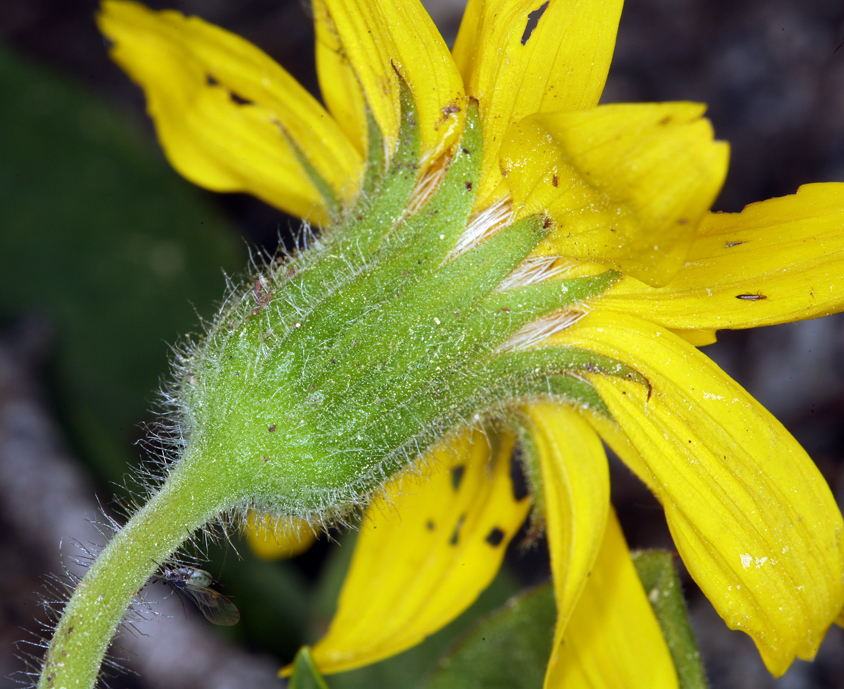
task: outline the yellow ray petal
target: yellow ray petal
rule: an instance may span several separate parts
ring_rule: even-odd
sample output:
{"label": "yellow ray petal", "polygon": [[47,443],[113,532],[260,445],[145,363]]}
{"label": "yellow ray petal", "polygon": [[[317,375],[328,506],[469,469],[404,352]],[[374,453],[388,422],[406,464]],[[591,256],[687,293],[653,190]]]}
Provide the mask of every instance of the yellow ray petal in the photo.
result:
{"label": "yellow ray petal", "polygon": [[602,106],[589,111],[531,116],[511,127],[501,150],[502,167],[513,196],[516,218],[546,212],[557,224],[549,237],[538,246],[537,253],[602,261],[650,284],[666,284],[683,265],[698,224],[719,191],[727,170],[728,149],[725,143],[713,142],[711,124],[701,117],[705,106],[686,102]]}
{"label": "yellow ray petal", "polygon": [[445,625],[469,606],[496,575],[508,544],[528,514],[530,500],[525,496],[516,496],[510,474],[513,437],[473,432],[454,439],[435,452],[430,477],[421,481],[408,474],[400,475],[388,486],[387,499],[377,500],[367,511],[352,563],[340,596],[338,610],[327,635],[312,650],[321,672],[334,673],[368,664],[406,650]]}
{"label": "yellow ray petal", "polygon": [[662,502],[674,541],[692,575],[729,626],[752,635],[769,670],[779,677],[796,656],[811,660],[827,629],[844,604],[844,522],[827,485],[810,458],[783,426],[701,352],[668,331],[632,316],[595,311],[574,325],[561,341],[577,342],[578,346],[620,359],[643,374],[651,384],[650,400],[643,386],[601,376],[589,376],[622,429],[590,417],[607,442],[645,482]]}
{"label": "yellow ray petal", "polygon": [[669,650],[637,574],[615,514],[611,511],[598,557],[570,621],[562,643],[556,649],[546,678],[545,689],[672,689],[678,687],[678,679]]}
{"label": "yellow ray petal", "polygon": [[306,174],[286,136],[292,137],[313,168],[320,174],[338,200],[347,201],[355,195],[363,169],[362,158],[325,110],[293,78],[263,52],[241,38],[194,17],[187,18],[175,11],[153,12],[139,4],[106,0],[98,17],[99,28],[113,41],[111,56],[145,91],[161,144],[174,167],[192,182],[216,191],[244,191],[290,213],[317,220],[325,218],[327,201]]}
{"label": "yellow ray petal", "polygon": [[325,0],[312,0],[311,7],[313,13],[316,44],[316,65],[323,99],[328,109],[360,154],[365,157],[367,142],[367,127],[364,99],[360,84],[340,42],[339,36],[326,6]]}
{"label": "yellow ray petal", "polygon": [[554,647],[559,646],[569,618],[586,583],[602,542],[609,506],[609,477],[607,459],[598,435],[578,413],[564,406],[555,404],[536,404],[524,409],[522,419],[527,436],[526,445],[534,450],[541,468],[545,523],[550,552],[558,614]]}
{"label": "yellow ray petal", "polygon": [[[328,49],[341,49],[331,66],[324,62],[320,75],[323,90],[337,91],[326,98],[333,109],[350,89],[348,70],[342,64],[348,64],[354,72],[374,117],[386,139],[388,150],[393,151],[398,136],[400,112],[398,75],[408,83],[416,102],[422,143],[422,160],[434,159],[456,141],[461,132],[465,116],[465,100],[461,77],[440,34],[418,0],[324,0],[327,14],[317,14],[317,21],[323,22],[325,31],[335,32],[335,38],[328,43]],[[362,114],[356,114],[355,128],[360,129]],[[338,109],[338,114],[347,110],[346,106]]]}
{"label": "yellow ray petal", "polygon": [[844,275],[839,267],[844,255],[844,183],[802,185],[796,194],[751,204],[738,214],[724,213],[706,214],[684,267],[671,282],[661,288],[651,288],[635,280],[623,280],[601,300],[604,307],[635,313],[670,328],[695,329],[746,328],[813,318],[837,312],[844,308]]}
{"label": "yellow ray petal", "polygon": [[588,0],[469,0],[453,51],[469,95],[478,99],[484,131],[484,162],[477,207],[487,206],[500,176],[498,165],[498,150],[509,125],[533,113],[579,110],[594,107],[600,98],[612,57],[622,4],[622,0],[611,0],[599,3]]}
{"label": "yellow ray petal", "polygon": [[260,558],[266,560],[276,560],[294,557],[308,550],[316,539],[316,534],[313,528],[301,520],[275,519],[267,515],[259,515],[251,510],[247,522],[246,533],[247,541],[252,551]]}

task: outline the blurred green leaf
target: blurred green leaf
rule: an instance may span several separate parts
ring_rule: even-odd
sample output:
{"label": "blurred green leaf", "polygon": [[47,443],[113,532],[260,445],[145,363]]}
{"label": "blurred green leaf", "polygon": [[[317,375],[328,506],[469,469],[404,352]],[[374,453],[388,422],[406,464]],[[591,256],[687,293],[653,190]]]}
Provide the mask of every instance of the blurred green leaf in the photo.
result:
{"label": "blurred green leaf", "polygon": [[239,271],[244,262],[244,245],[207,202],[207,197],[173,173],[153,141],[144,139],[130,122],[83,90],[0,47],[0,88],[7,96],[0,100],[0,125],[5,134],[0,153],[0,206],[3,210],[1,239],[0,318],[6,320],[34,312],[47,318],[56,330],[55,391],[59,405],[85,455],[96,462],[101,480],[122,481],[131,442],[140,435],[136,425],[147,417],[168,362],[168,346],[189,330],[199,331],[197,313],[210,318],[226,287],[222,270]]}
{"label": "blurred green leaf", "polygon": [[313,660],[308,647],[304,647],[297,653],[294,663],[293,674],[290,680],[289,689],[328,689],[328,685],[319,673]]}
{"label": "blurred green leaf", "polygon": [[689,621],[688,614],[678,575],[674,566],[671,552],[657,550],[632,552],[633,562],[661,628],[676,667],[680,689],[707,689],[708,685],[698,649]]}
{"label": "blurred green leaf", "polygon": [[469,687],[482,687],[486,689],[541,689],[552,646],[556,616],[553,586],[545,584],[511,599],[503,609],[482,621],[463,639],[455,650],[441,660],[435,673],[426,685],[426,689],[465,689]]}

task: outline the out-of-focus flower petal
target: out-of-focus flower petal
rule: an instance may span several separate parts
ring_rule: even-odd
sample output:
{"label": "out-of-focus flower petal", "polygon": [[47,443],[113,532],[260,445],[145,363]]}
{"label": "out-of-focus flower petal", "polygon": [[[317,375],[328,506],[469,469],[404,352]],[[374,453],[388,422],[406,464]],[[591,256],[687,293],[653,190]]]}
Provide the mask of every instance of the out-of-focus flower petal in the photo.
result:
{"label": "out-of-focus flower petal", "polygon": [[608,105],[582,112],[541,114],[528,117],[510,128],[501,150],[502,167],[514,199],[516,218],[545,212],[556,224],[550,236],[539,245],[536,252],[604,262],[649,284],[666,284],[683,266],[699,222],[719,192],[727,171],[728,146],[713,140],[711,124],[702,117],[705,106],[693,103],[673,103]]}
{"label": "out-of-focus flower petal", "polygon": [[430,477],[422,481],[406,472],[389,482],[385,497],[368,507],[351,566],[342,590],[337,612],[327,635],[311,651],[322,673],[332,673],[359,667],[393,655],[416,644],[455,618],[475,600],[496,575],[508,544],[521,525],[531,507],[527,495],[517,495],[509,472],[514,439],[508,435],[472,433],[445,442],[433,457]]}
{"label": "out-of-focus flower petal", "polygon": [[615,514],[611,511],[600,551],[566,630],[562,643],[556,646],[545,684],[545,689],[673,689],[679,685],[672,658],[658,623],[637,574]]}
{"label": "out-of-focus flower petal", "polygon": [[468,94],[478,99],[484,130],[484,161],[477,206],[486,206],[500,179],[498,164],[498,150],[509,125],[533,113],[579,110],[595,107],[603,90],[614,48],[622,1],[562,0],[469,0],[453,51]]}
{"label": "out-of-focus flower petal", "polygon": [[[320,74],[323,91],[333,91],[325,99],[336,115],[341,116],[348,110],[348,106],[339,104],[351,88],[344,63],[349,65],[362,89],[367,103],[386,140],[389,152],[395,147],[399,129],[400,109],[399,75],[408,83],[416,102],[422,145],[422,161],[435,158],[457,140],[462,130],[466,110],[462,79],[438,30],[418,0],[322,0],[327,11],[316,14],[317,21],[325,24],[317,30],[322,34],[331,30],[336,36],[328,43],[329,49],[337,48],[342,52],[334,59],[323,63]],[[360,114],[355,114],[355,129],[361,129]]]}
{"label": "out-of-focus flower petal", "polygon": [[266,515],[259,515],[254,512],[250,512],[247,523],[246,532],[247,541],[251,549],[259,558],[267,560],[276,560],[294,557],[308,550],[316,539],[316,534],[313,528],[303,521],[284,519],[276,519]]}
{"label": "out-of-focus flower petal", "polygon": [[844,604],[844,523],[831,492],[811,459],[779,422],[697,349],[660,327],[632,316],[595,311],[574,325],[565,335],[582,347],[619,359],[643,374],[652,390],[621,379],[588,374],[621,428],[596,416],[589,416],[605,440],[651,488],[662,503],[676,545],[691,574],[729,626],[746,632],[754,639],[769,670],[779,677],[796,657],[812,659],[826,631]]}
{"label": "out-of-focus flower petal", "polygon": [[[356,195],[363,170],[363,160],[329,114],[288,73],[256,47],[241,38],[194,17],[187,18],[175,11],[154,12],[139,4],[106,0],[97,19],[102,32],[112,40],[111,57],[144,89],[160,141],[171,164],[192,182],[215,191],[245,191],[284,211],[314,220],[327,219],[326,208],[333,201],[348,201]],[[326,199],[306,173],[288,137],[332,191],[335,199]]]}
{"label": "out-of-focus flower petal", "polygon": [[840,311],[844,305],[844,274],[840,267],[844,251],[844,183],[826,183],[801,186],[797,194],[751,204],[740,213],[709,213],[703,219],[685,265],[670,283],[656,290],[630,278],[621,281],[602,300],[602,307],[636,314],[670,328],[693,329],[747,328],[819,317]]}

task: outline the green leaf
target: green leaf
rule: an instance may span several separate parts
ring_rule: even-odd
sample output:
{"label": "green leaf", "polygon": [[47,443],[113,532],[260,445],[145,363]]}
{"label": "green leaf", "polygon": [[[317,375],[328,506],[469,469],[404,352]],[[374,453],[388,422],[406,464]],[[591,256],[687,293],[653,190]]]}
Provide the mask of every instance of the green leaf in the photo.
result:
{"label": "green leaf", "polygon": [[225,289],[223,269],[232,272],[242,267],[245,247],[207,201],[209,197],[177,176],[154,145],[127,119],[82,89],[0,47],[0,90],[13,96],[0,99],[0,127],[6,134],[0,150],[0,207],[4,208],[0,244],[3,268],[0,278],[0,318],[11,319],[30,313],[39,313],[54,327],[56,348],[53,364],[56,400],[86,460],[93,461],[100,481],[122,483],[127,459],[139,454],[131,445],[141,434],[137,427],[148,415],[170,355],[167,343],[175,343],[184,332],[199,330],[197,312],[208,319]]}
{"label": "green leaf", "polygon": [[478,624],[453,652],[442,659],[437,669],[425,689],[461,689],[472,686],[488,689],[541,689],[552,647],[556,614],[553,588],[549,583],[513,598],[502,610]]}
{"label": "green leaf", "polygon": [[668,551],[651,550],[632,552],[633,562],[661,628],[676,667],[680,689],[707,689],[708,685],[695,638],[689,623],[688,614],[682,593],[681,585],[672,561],[672,556]]}
{"label": "green leaf", "polygon": [[290,681],[289,689],[328,689],[328,685],[319,673],[314,663],[308,647],[301,648],[297,654],[294,663],[293,674]]}

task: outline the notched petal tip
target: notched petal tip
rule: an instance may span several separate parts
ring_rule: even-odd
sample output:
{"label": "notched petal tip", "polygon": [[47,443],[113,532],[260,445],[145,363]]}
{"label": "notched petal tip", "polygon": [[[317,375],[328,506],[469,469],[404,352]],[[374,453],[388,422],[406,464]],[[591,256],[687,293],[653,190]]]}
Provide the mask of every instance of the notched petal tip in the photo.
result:
{"label": "notched petal tip", "polygon": [[684,267],[671,282],[661,288],[654,289],[630,279],[609,293],[605,302],[607,307],[635,313],[673,329],[747,328],[815,318],[844,310],[844,287],[840,267],[844,257],[844,183],[822,183],[801,186],[796,194],[750,204],[740,213],[708,213],[704,217]]}
{"label": "notched petal tip", "polygon": [[[333,198],[346,202],[354,196],[364,167],[360,156],[324,109],[284,70],[259,49],[239,37],[196,18],[173,11],[154,12],[137,3],[107,0],[96,18],[101,31],[112,41],[111,57],[144,89],[161,144],[174,168],[196,184],[217,191],[244,191],[288,212],[322,221]],[[323,189],[313,182],[302,166],[296,150],[306,153],[308,165],[327,183]],[[291,148],[282,128],[297,145]]]}
{"label": "notched petal tip", "polygon": [[[410,87],[416,104],[422,147],[422,164],[435,160],[455,143],[460,136],[465,119],[465,97],[461,78],[444,42],[432,21],[418,0],[408,0],[398,3],[387,0],[320,0],[318,5],[326,10],[317,14],[318,34],[331,32],[333,43],[341,53],[335,58],[324,57],[325,67],[320,70],[321,83],[330,107],[338,113],[349,106],[341,102],[351,88],[352,75],[363,95],[363,100],[371,111],[390,152],[395,148],[400,127],[400,79]],[[362,125],[356,122],[355,129],[360,130]]]}
{"label": "notched petal tip", "polygon": [[499,181],[498,152],[508,126],[527,116],[536,113],[580,110],[596,106],[602,92],[613,53],[622,4],[621,0],[553,0],[549,3],[541,0],[471,0],[466,9],[454,47],[454,58],[463,77],[467,93],[479,99],[486,137],[484,149],[484,164],[476,209],[486,207],[497,198],[494,193]]}
{"label": "notched petal tip", "polygon": [[517,217],[545,211],[553,216],[559,227],[536,251],[604,262],[651,285],[664,284],[678,272],[685,261],[699,223],[717,195],[725,177],[729,157],[727,144],[714,141],[711,124],[702,117],[705,105],[681,102],[653,104],[609,105],[582,112],[533,115],[512,126],[502,147],[502,164],[517,207]]}
{"label": "notched petal tip", "polygon": [[673,539],[690,573],[728,625],[752,636],[768,669],[779,677],[796,657],[810,660],[844,603],[844,520],[825,481],[797,441],[760,405],[703,354],[668,331],[634,317],[594,311],[566,333],[583,346],[626,361],[654,382],[654,395],[647,401],[642,390],[623,380],[589,376],[623,431],[590,416],[607,444],[650,486],[664,507]]}
{"label": "notched petal tip", "polygon": [[705,213],[685,265],[673,280],[663,287],[655,289],[628,278],[607,294],[603,304],[608,308],[633,313],[677,331],[710,331],[721,328],[748,328],[820,317],[841,311],[844,306],[844,284],[839,266],[844,259],[844,183],[821,183],[801,186],[795,194],[750,204],[740,213]]}

